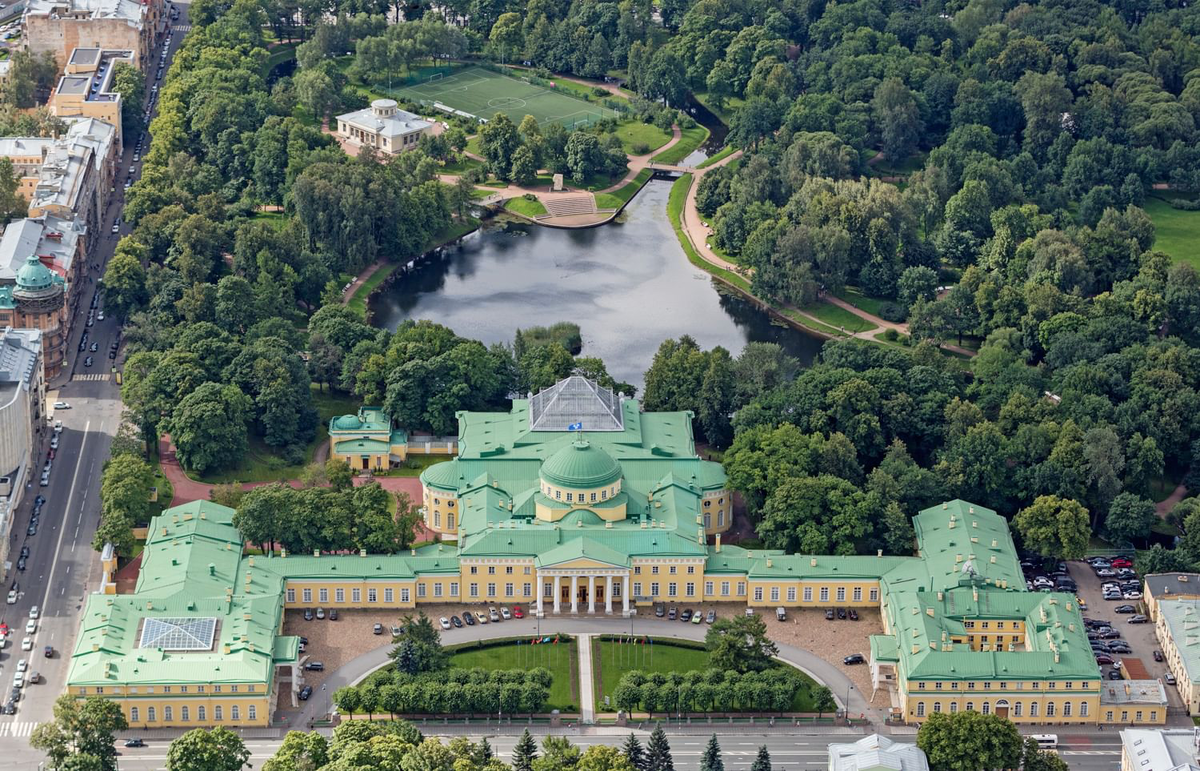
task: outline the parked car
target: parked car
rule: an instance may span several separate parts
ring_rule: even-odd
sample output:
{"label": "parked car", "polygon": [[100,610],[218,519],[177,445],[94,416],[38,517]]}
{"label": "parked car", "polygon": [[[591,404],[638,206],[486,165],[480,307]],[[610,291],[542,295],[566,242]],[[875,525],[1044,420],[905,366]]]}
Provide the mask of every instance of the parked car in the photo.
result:
{"label": "parked car", "polygon": [[865,657],[861,654],[856,653],[844,657],[843,662],[846,665],[860,664],[865,663]]}
{"label": "parked car", "polygon": [[464,624],[462,620],[459,616],[455,615],[450,617],[450,619],[454,627],[459,628],[463,628]]}
{"label": "parked car", "polygon": [[511,620],[512,614],[506,606],[502,606],[499,610],[500,610],[500,617],[504,620]]}
{"label": "parked car", "polygon": [[316,618],[319,620],[324,620],[326,616],[325,611],[323,607],[318,607],[316,610]]}
{"label": "parked car", "polygon": [[1132,616],[1128,619],[1128,623],[1133,624],[1140,624],[1147,623],[1149,619],[1146,615],[1141,614],[1137,614]]}
{"label": "parked car", "polygon": [[666,611],[664,603],[656,603],[655,608],[655,616],[660,618],[664,616]]}
{"label": "parked car", "polygon": [[1105,578],[1114,577],[1116,576],[1116,572],[1110,568],[1106,567],[1095,570],[1095,572],[1098,577]]}
{"label": "parked car", "polygon": [[519,606],[515,606],[512,610],[512,614],[515,619],[520,619],[524,618],[524,614],[523,609]]}
{"label": "parked car", "polygon": [[474,615],[470,612],[463,612],[462,617],[463,621],[469,626],[473,626],[476,623]]}
{"label": "parked car", "polygon": [[489,623],[489,619],[488,615],[481,611],[477,611],[475,615],[477,620],[480,624],[485,624]]}
{"label": "parked car", "polygon": [[1172,672],[1167,672],[1164,676],[1164,680],[1167,684],[1172,685],[1176,685],[1176,679]]}
{"label": "parked car", "polygon": [[324,671],[324,666],[323,662],[315,661],[312,661],[305,663],[304,668],[307,671]]}
{"label": "parked car", "polygon": [[1095,658],[1098,665],[1110,665],[1114,663],[1113,658],[1105,653],[1096,653]]}
{"label": "parked car", "polygon": [[1156,649],[1153,653],[1153,657],[1156,662],[1160,662],[1164,661],[1164,657],[1162,651]]}
{"label": "parked car", "polygon": [[715,622],[716,618],[716,614],[715,610],[710,609],[707,614],[706,619],[706,623],[711,624]]}
{"label": "parked car", "polygon": [[1128,600],[1138,600],[1142,599],[1142,593],[1139,591],[1133,590],[1135,591],[1125,591],[1123,595],[1123,599]]}
{"label": "parked car", "polygon": [[306,608],[304,612],[304,617],[303,615],[305,621],[312,621],[314,618],[314,614],[312,608]]}
{"label": "parked car", "polygon": [[1108,680],[1119,680],[1123,679],[1119,669],[1114,669],[1109,671],[1108,676]]}
{"label": "parked car", "polygon": [[[59,410],[68,410],[72,408],[69,403],[62,401],[58,401],[53,404],[54,409]],[[59,424],[56,422],[56,430],[60,430]]]}
{"label": "parked car", "polygon": [[859,616],[856,610],[852,608],[848,610],[849,619],[855,621],[859,620]]}
{"label": "parked car", "polygon": [[384,630],[384,626],[380,623],[375,623],[373,627],[373,635],[382,635]]}
{"label": "parked car", "polygon": [[1135,613],[1136,609],[1133,605],[1128,604],[1124,604],[1116,607],[1113,609],[1115,613],[1122,614],[1130,614]]}
{"label": "parked car", "polygon": [[393,637],[399,637],[405,633],[405,629],[401,626],[393,624],[390,631]]}
{"label": "parked car", "polygon": [[833,620],[835,616],[835,611],[831,608],[827,608],[825,612],[825,620]]}
{"label": "parked car", "polygon": [[438,620],[441,626],[443,630],[448,630],[451,628],[451,623],[447,617],[442,617]]}
{"label": "parked car", "polygon": [[499,613],[496,607],[490,607],[488,613],[491,622],[500,622],[501,618]]}
{"label": "parked car", "polygon": [[690,621],[692,614],[692,610],[686,608],[681,611],[680,617],[681,621],[686,623],[686,622]]}
{"label": "parked car", "polygon": [[698,609],[694,611],[692,618],[692,624],[699,624],[703,622],[703,615],[702,610]]}
{"label": "parked car", "polygon": [[298,695],[299,700],[304,701],[309,699],[313,691],[312,685],[305,685],[300,691]]}
{"label": "parked car", "polygon": [[668,611],[667,619],[673,621],[677,618],[678,612],[677,608],[675,606],[671,606]]}
{"label": "parked car", "polygon": [[837,615],[838,619],[843,620],[847,619],[847,612],[845,608],[837,608]]}
{"label": "parked car", "polygon": [[331,609],[328,613],[328,619],[332,621],[338,620],[338,611],[335,609]]}

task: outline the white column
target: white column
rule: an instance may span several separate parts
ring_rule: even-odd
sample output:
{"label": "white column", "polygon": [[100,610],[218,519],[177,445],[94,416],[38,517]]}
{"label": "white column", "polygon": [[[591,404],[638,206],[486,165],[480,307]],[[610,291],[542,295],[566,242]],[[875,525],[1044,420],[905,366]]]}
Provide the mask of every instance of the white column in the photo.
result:
{"label": "white column", "polygon": [[539,570],[536,574],[536,582],[535,586],[536,594],[537,617],[541,617],[543,614],[544,591],[543,584],[542,575]]}
{"label": "white column", "polygon": [[588,613],[590,614],[595,612],[595,592],[596,586],[595,575],[588,576],[589,584]]}
{"label": "white column", "polygon": [[571,580],[571,613],[573,614],[577,613],[578,591],[578,575],[572,575]]}
{"label": "white column", "polygon": [[612,597],[613,583],[612,576],[608,575],[606,578],[606,586],[605,609],[606,614],[612,614]]}
{"label": "white column", "polygon": [[560,613],[560,598],[561,594],[560,587],[561,575],[554,575],[553,609],[555,614]]}
{"label": "white column", "polygon": [[630,578],[628,572],[623,577],[623,613],[627,616],[630,610]]}

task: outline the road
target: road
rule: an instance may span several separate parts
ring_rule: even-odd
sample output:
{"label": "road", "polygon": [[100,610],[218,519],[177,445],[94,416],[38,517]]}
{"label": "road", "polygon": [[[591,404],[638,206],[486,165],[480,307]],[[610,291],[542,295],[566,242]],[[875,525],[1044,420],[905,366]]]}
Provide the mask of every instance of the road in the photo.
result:
{"label": "road", "polygon": [[[28,656],[31,670],[41,673],[41,683],[25,687],[15,715],[0,717],[0,750],[18,752],[17,759],[10,755],[8,768],[36,768],[40,757],[28,750],[28,738],[37,723],[51,719],[53,701],[62,692],[85,594],[95,591],[99,578],[98,554],[92,549],[92,540],[99,518],[99,477],[120,420],[119,388],[113,380],[107,353],[112,342],[120,337],[118,321],[110,316],[88,328],[85,323],[97,284],[121,234],[110,230],[123,205],[123,192],[119,186],[103,217],[100,240],[84,275],[80,301],[68,345],[68,373],[48,385],[49,401],[66,401],[71,409],[53,411],[51,419],[64,422],[48,487],[31,487],[13,525],[13,562],[22,545],[31,550],[24,573],[14,570],[5,589],[18,588],[17,603],[0,606],[0,619],[13,630],[8,644],[0,653],[0,702],[7,701],[16,661]],[[40,614],[31,652],[20,650],[25,627],[32,606],[38,606]],[[46,498],[36,536],[26,534],[34,498],[39,492]],[[45,464],[52,430],[44,426],[35,438],[37,465]],[[120,168],[129,169],[137,137],[126,137]],[[184,36],[175,33],[172,40],[172,56]],[[96,363],[90,368],[84,366],[84,357],[90,354]],[[175,25],[186,24],[186,7],[181,5],[182,15]],[[43,648],[53,646],[53,658],[44,658]],[[80,350],[83,333],[87,332],[87,352]],[[156,82],[149,72],[147,90]],[[97,352],[90,352],[91,343],[96,343]]]}
{"label": "road", "polygon": [[[860,738],[859,734],[836,735],[796,735],[784,732],[756,734],[744,728],[723,730],[718,726],[715,731],[722,749],[725,767],[732,769],[749,769],[760,746],[767,746],[775,770],[828,769],[828,748],[829,743],[850,742]],[[1120,742],[1115,732],[1099,738],[1082,738],[1068,743],[1061,734],[1059,754],[1073,770],[1108,771],[1120,766]],[[668,732],[675,767],[680,771],[698,771],[700,758],[710,733],[695,727],[687,733]],[[121,749],[120,771],[158,771],[164,768],[166,742],[135,750]],[[580,747],[601,744],[620,746],[631,731],[645,743],[649,731],[606,729],[603,735],[578,735],[570,731],[560,732]],[[518,734],[499,736],[493,733],[482,734],[476,730],[464,734],[475,742],[486,736],[498,758],[509,760]],[[249,740],[246,747],[251,750],[251,767],[257,770],[276,750],[282,741]],[[899,741],[915,741],[913,736],[894,737]],[[426,731],[426,736],[439,736],[431,731]],[[444,738],[460,734],[439,734]]]}

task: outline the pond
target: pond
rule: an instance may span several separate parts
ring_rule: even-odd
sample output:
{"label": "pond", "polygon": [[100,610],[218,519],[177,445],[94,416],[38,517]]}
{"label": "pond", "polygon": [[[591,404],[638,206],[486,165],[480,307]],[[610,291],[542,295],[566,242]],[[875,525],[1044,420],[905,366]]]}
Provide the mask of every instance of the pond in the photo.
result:
{"label": "pond", "polygon": [[613,377],[641,388],[644,374],[662,340],[689,334],[705,349],[721,344],[736,356],[748,341],[773,341],[806,364],[811,363],[823,341],[775,321],[751,302],[720,290],[710,276],[689,263],[665,214],[671,182],[652,181],[632,201],[619,221],[592,229],[564,230],[526,224],[494,223],[444,251],[427,256],[418,266],[375,294],[370,305],[374,325],[393,329],[408,318],[428,319],[449,327],[461,336],[490,343],[511,343],[517,329],[569,321],[579,324],[584,343],[582,355],[602,358]]}

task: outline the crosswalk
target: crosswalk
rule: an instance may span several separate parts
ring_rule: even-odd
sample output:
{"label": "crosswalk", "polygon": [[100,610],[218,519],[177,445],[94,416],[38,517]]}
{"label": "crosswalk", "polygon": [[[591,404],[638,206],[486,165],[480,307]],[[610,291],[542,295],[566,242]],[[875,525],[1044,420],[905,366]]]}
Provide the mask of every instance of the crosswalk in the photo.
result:
{"label": "crosswalk", "polygon": [[86,374],[76,374],[72,377],[72,381],[103,381],[111,378],[111,374],[97,373],[90,373]]}
{"label": "crosswalk", "polygon": [[31,735],[37,723],[29,721],[0,722],[0,738],[12,737],[13,738],[26,738]]}
{"label": "crosswalk", "polygon": [[177,32],[183,32],[185,33],[191,30],[192,26],[190,25],[176,25],[172,27],[172,31]]}

